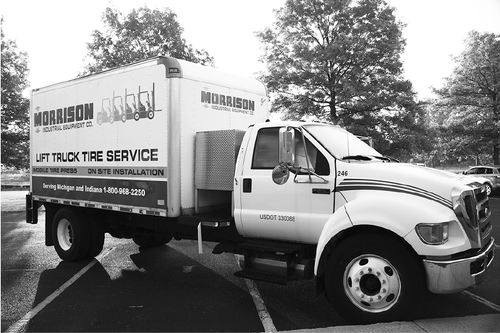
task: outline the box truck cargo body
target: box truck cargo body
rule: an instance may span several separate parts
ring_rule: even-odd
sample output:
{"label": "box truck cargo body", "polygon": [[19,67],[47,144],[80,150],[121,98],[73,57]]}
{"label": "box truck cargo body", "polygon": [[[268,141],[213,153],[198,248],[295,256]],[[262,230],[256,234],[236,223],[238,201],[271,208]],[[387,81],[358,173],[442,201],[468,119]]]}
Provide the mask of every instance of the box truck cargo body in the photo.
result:
{"label": "box truck cargo body", "polygon": [[[33,126],[31,151],[32,169],[32,193],[36,199],[142,214],[174,217],[195,211],[195,193],[191,190],[180,190],[194,188],[194,142],[196,132],[221,129],[234,129],[245,130],[250,123],[267,120],[267,98],[264,86],[255,80],[232,76],[213,69],[170,58],[159,58],[134,65],[70,81],[33,91]],[[233,179],[232,175],[225,178]]]}
{"label": "box truck cargo body", "polygon": [[481,182],[419,166],[396,163],[339,126],[309,122],[268,122],[268,97],[263,83],[172,58],[158,57],[149,60],[35,90],[31,100],[31,191],[27,196],[27,223],[37,223],[39,208],[45,206],[46,245],[54,247],[61,259],[71,261],[94,257],[103,250],[105,232],[115,237],[130,238],[141,247],[164,245],[173,238],[217,242],[212,253],[235,253],[241,266],[236,276],[284,284],[301,279],[315,279],[318,292],[324,292],[339,314],[355,323],[409,319],[416,314],[426,290],[436,293],[455,293],[484,281],[494,257],[495,242],[491,235],[492,225],[488,194]]}

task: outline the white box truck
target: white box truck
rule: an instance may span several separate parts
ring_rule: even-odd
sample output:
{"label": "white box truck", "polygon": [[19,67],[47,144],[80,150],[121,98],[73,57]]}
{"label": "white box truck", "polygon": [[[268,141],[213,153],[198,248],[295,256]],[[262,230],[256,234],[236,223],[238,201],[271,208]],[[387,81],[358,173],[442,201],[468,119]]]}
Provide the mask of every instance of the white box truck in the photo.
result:
{"label": "white box truck", "polygon": [[238,256],[242,270],[234,274],[242,277],[282,283],[300,279],[316,279],[318,292],[323,292],[341,315],[354,323],[405,319],[412,315],[422,302],[425,289],[437,293],[453,293],[482,283],[495,254],[488,197],[479,183],[466,183],[459,177],[428,168],[393,162],[345,130],[332,125],[300,122],[268,122],[268,99],[265,87],[257,81],[230,75],[214,69],[167,57],[157,58],[34,90],[31,101],[31,190],[27,197],[27,223],[37,223],[39,207],[45,206],[46,245],[54,246],[61,259],[72,261],[96,256],[103,248],[104,234],[132,239],[140,246],[163,245],[173,238],[216,242],[214,253],[233,253]]}

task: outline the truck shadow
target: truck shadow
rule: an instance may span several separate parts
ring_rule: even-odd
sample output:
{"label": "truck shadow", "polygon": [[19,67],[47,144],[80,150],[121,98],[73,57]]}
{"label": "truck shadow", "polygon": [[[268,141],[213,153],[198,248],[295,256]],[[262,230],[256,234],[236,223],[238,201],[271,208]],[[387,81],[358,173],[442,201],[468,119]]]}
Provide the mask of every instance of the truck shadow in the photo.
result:
{"label": "truck shadow", "polygon": [[[97,260],[92,267],[67,289],[45,306],[43,310],[30,320],[26,331],[86,331],[90,332],[113,331],[262,331],[262,326],[250,296],[243,290],[197,262],[167,246],[157,248],[141,249],[130,257],[134,265],[122,270],[123,265],[106,264],[106,268]],[[88,260],[76,263],[61,262],[55,269],[46,270],[41,274],[33,307],[47,299],[53,292],[92,261]]]}

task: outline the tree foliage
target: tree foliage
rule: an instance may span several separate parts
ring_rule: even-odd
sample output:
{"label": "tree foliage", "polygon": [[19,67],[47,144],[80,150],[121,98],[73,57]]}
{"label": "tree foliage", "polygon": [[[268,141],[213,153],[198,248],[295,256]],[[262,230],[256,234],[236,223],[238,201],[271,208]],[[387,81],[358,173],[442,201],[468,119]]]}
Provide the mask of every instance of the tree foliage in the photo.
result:
{"label": "tree foliage", "polygon": [[[2,27],[1,36],[1,129],[2,153],[1,157],[2,163],[6,166],[21,168],[27,168],[29,165],[29,100],[22,95],[24,89],[28,88],[28,58],[27,53],[18,51],[16,42],[5,38]],[[1,22],[3,28],[3,16]]]}
{"label": "tree foliage", "polygon": [[204,50],[199,50],[188,44],[182,37],[183,30],[177,21],[177,15],[168,8],[161,10],[152,10],[147,7],[132,10],[129,14],[123,15],[117,10],[108,7],[101,18],[106,28],[104,32],[95,29],[92,35],[92,42],[87,44],[89,63],[82,74],[90,74],[160,55],[173,57],[207,65],[213,65],[213,58]]}
{"label": "tree foliage", "polygon": [[481,33],[471,30],[465,42],[465,50],[458,56],[453,58],[455,65],[452,75],[445,79],[445,86],[435,91],[439,97],[435,105],[435,112],[439,115],[442,134],[446,139],[455,155],[465,159],[475,157],[477,161],[482,153],[490,156],[484,163],[500,164],[500,35],[491,33]]}
{"label": "tree foliage", "polygon": [[271,111],[282,113],[286,119],[307,119],[338,124],[344,126],[356,134],[373,136],[379,150],[398,154],[408,147],[404,147],[403,137],[418,150],[425,139],[423,123],[425,111],[416,104],[411,83],[403,78],[400,58],[406,42],[402,37],[402,23],[396,21],[393,8],[381,0],[287,0],[283,8],[276,11],[276,21],[272,27],[258,33],[258,37],[264,45],[264,55],[262,59],[267,65],[267,71],[262,77],[273,97]]}

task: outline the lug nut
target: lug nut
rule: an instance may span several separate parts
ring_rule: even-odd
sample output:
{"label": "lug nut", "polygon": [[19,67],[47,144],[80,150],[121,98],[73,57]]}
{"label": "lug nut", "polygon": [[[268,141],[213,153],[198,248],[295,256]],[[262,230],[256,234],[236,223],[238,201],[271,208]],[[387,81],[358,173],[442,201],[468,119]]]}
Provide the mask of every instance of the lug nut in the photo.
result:
{"label": "lug nut", "polygon": [[361,270],[359,274],[362,275],[364,274],[364,271]]}
{"label": "lug nut", "polygon": [[355,282],[359,282],[359,278],[355,278],[354,282],[355,280]]}
{"label": "lug nut", "polygon": [[386,293],[387,290],[384,288],[382,290],[383,293]]}

